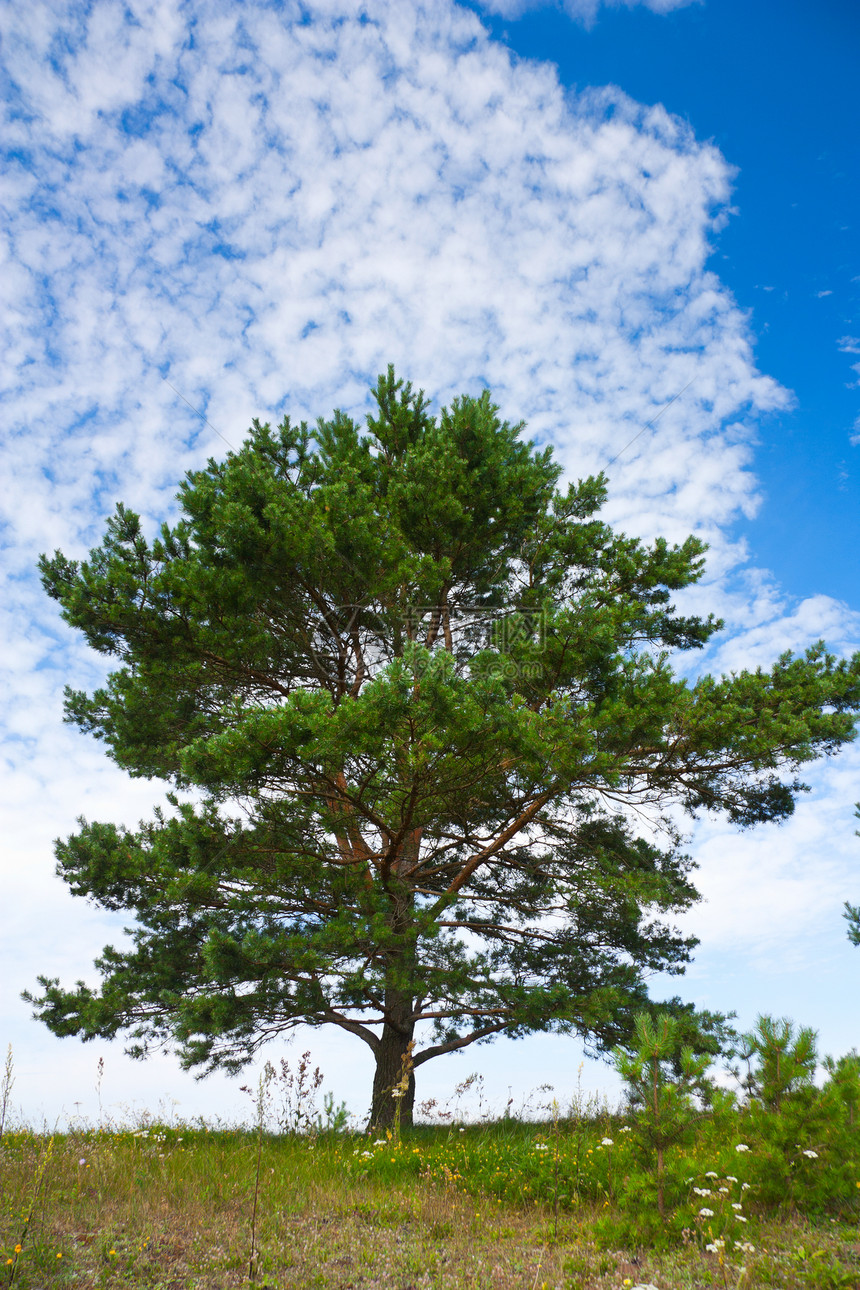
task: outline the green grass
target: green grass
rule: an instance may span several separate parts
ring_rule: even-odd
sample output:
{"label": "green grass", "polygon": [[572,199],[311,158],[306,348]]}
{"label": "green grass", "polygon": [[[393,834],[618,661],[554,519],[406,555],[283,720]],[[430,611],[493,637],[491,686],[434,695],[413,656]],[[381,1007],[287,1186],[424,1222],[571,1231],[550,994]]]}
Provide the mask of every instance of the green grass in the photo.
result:
{"label": "green grass", "polygon": [[[579,1288],[653,1284],[663,1290],[699,1286],[860,1287],[857,1201],[807,1216],[794,1203],[781,1209],[757,1203],[752,1184],[741,1194],[741,1166],[755,1178],[755,1152],[733,1154],[733,1166],[748,1221],[742,1234],[754,1251],[740,1251],[737,1243],[707,1250],[715,1235],[695,1216],[675,1246],[660,1252],[606,1238],[606,1217],[622,1216],[625,1181],[634,1167],[632,1137],[618,1116],[535,1124],[507,1120],[482,1126],[419,1128],[397,1140],[380,1135],[263,1136],[254,1238],[258,1258],[251,1260],[259,1141],[256,1131],[157,1126],[75,1131],[51,1137],[21,1129],[7,1130],[0,1145],[0,1287],[146,1287],[167,1290],[255,1285],[273,1287],[382,1287],[405,1290],[428,1287]],[[687,1154],[704,1180],[704,1167],[720,1150],[704,1131]],[[718,1161],[710,1185],[717,1189],[725,1171]]]}

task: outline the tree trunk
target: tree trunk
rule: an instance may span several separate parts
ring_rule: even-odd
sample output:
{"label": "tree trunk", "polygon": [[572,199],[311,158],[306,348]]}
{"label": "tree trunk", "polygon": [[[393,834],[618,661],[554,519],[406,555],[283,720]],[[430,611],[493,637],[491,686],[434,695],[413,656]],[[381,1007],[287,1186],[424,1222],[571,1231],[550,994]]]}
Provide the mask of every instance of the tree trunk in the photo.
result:
{"label": "tree trunk", "polygon": [[[384,1130],[395,1126],[398,1104],[400,1127],[407,1128],[412,1126],[415,1091],[415,1081],[408,1048],[414,1033],[413,1002],[411,997],[390,988],[385,994],[385,1019],[376,1058],[370,1119],[371,1127]],[[409,1074],[407,1086],[401,1097],[393,1097],[407,1069]]]}

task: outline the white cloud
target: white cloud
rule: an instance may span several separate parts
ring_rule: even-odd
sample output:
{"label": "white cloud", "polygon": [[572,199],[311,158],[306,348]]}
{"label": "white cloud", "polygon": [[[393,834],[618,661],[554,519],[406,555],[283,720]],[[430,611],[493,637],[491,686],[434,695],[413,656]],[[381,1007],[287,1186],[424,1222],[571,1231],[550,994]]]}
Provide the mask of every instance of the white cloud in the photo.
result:
{"label": "white cloud", "polygon": [[[860,339],[846,334],[837,341],[840,352],[852,354],[860,354]],[[849,437],[849,441],[852,446],[860,445],[860,415],[854,422],[853,430]],[[852,370],[860,376],[860,363],[855,363],[851,365]],[[847,388],[858,388],[860,382],[851,382]]]}
{"label": "white cloud", "polygon": [[790,970],[799,962],[812,971],[823,947],[846,934],[842,914],[844,901],[860,899],[860,843],[854,833],[856,822],[853,804],[858,795],[860,749],[854,747],[833,764],[808,767],[802,775],[813,791],[801,797],[790,823],[765,825],[741,834],[719,821],[703,820],[694,831],[694,853],[700,867],[696,881],[705,899],[684,918],[685,926],[704,940],[710,952],[721,949],[743,957],[756,969],[766,960],[771,970],[781,962],[784,970]]}
{"label": "white cloud", "polygon": [[823,639],[837,656],[846,656],[855,650],[860,639],[860,614],[844,603],[826,595],[814,595],[789,606],[774,590],[766,584],[759,588],[759,596],[744,603],[743,591],[721,598],[732,629],[728,639],[723,638],[708,657],[709,668],[718,673],[768,666],[781,654],[788,651],[799,653]]}
{"label": "white cloud", "polygon": [[590,28],[597,18],[601,7],[630,9],[641,6],[657,14],[665,14],[704,0],[554,0],[510,0],[479,0],[480,6],[486,12],[510,19],[517,19],[527,12],[539,8],[553,7],[561,9],[572,19]]}
{"label": "white cloud", "polygon": [[[789,404],[790,395],[754,365],[748,319],[708,265],[712,239],[730,206],[732,171],[721,155],[661,108],[642,108],[614,89],[567,96],[550,65],[514,64],[470,13],[445,0],[368,0],[360,17],[350,0],[320,0],[302,23],[298,6],[200,0],[192,24],[180,5],[98,0],[88,8],[36,0],[7,14],[9,213],[3,227],[0,338],[5,358],[2,519],[5,527],[2,698],[8,857],[22,914],[15,972],[23,985],[41,971],[84,971],[102,939],[51,879],[51,837],[72,830],[78,812],[133,822],[147,811],[158,786],[127,783],[86,740],[60,725],[62,683],[91,689],[103,670],[62,625],[33,574],[37,554],[58,547],[77,558],[100,539],[106,516],[120,497],[151,527],[172,514],[176,483],[225,445],[161,378],[165,377],[235,445],[253,416],[307,416],[365,408],[368,384],[389,360],[440,400],[489,385],[505,416],[554,444],[570,475],[590,474],[613,459],[608,518],[632,531],[678,539],[695,530],[713,543],[709,582],[689,593],[690,603],[725,614],[731,629],[716,658],[726,667],[831,633],[839,643],[856,633],[856,615],[821,596],[793,607],[761,571],[742,571],[747,552],[726,534],[759,504],[752,469],[757,418]],[[15,1027],[25,1027],[26,1008],[12,1004]]]}

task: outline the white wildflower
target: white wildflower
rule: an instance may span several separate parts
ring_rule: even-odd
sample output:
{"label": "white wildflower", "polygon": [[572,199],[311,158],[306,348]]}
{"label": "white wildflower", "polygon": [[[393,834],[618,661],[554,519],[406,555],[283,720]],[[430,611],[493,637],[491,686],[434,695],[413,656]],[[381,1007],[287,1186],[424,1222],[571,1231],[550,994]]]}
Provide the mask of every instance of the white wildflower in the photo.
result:
{"label": "white wildflower", "polygon": [[748,1145],[742,1143],[736,1145],[735,1150],[738,1152],[748,1152],[750,1149]]}
{"label": "white wildflower", "polygon": [[726,1176],[726,1181],[734,1183],[738,1183],[738,1179],[736,1177],[729,1175]]}
{"label": "white wildflower", "polygon": [[734,1202],[736,1203],[732,1203],[732,1208],[737,1211],[742,1209],[742,1205],[740,1203]]}
{"label": "white wildflower", "polygon": [[734,1216],[736,1220],[746,1224],[748,1220],[743,1215],[736,1213]]}
{"label": "white wildflower", "polygon": [[812,1150],[804,1150],[803,1155],[811,1159],[818,1159],[818,1153]]}
{"label": "white wildflower", "polygon": [[714,1211],[709,1208],[703,1207],[699,1212],[699,1216],[706,1217],[714,1217]]}
{"label": "white wildflower", "polygon": [[705,1174],[705,1177],[710,1178],[716,1178],[720,1175],[713,1171],[710,1171]]}
{"label": "white wildflower", "polygon": [[613,1139],[608,1137],[604,1137],[601,1141],[601,1146],[611,1146],[614,1144]]}

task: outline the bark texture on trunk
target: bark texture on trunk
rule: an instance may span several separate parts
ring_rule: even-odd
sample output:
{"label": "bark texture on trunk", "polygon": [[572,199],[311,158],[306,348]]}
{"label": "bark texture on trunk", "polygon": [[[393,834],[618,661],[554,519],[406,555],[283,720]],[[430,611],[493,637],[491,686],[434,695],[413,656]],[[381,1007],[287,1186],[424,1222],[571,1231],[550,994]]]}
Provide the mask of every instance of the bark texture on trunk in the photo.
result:
{"label": "bark texture on trunk", "polygon": [[[414,1033],[413,1002],[411,997],[390,989],[386,994],[386,1016],[376,1056],[376,1068],[374,1076],[370,1123],[373,1128],[386,1129],[395,1125],[398,1103],[400,1110],[399,1121],[402,1128],[412,1126],[415,1091],[414,1071],[409,1060],[409,1046]],[[404,1073],[408,1064],[408,1083],[402,1097],[394,1097]]]}
{"label": "bark texture on trunk", "polygon": [[417,863],[420,845],[420,830],[415,829],[403,840],[401,854],[391,862],[390,885],[386,882],[390,905],[389,928],[400,942],[396,950],[392,947],[387,957],[386,985],[383,1004],[383,1026],[376,1057],[370,1123],[373,1128],[388,1129],[397,1124],[404,1128],[412,1127],[415,1085],[411,1046],[415,1027],[415,1001],[411,989],[403,986],[412,979],[416,956],[413,922],[415,895],[411,877],[402,880],[400,875],[404,870],[411,875]]}

